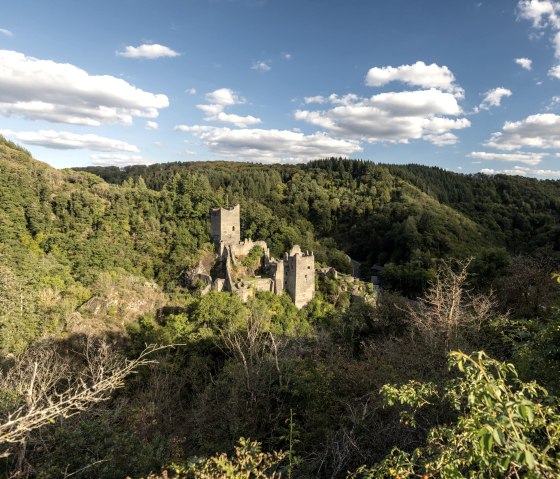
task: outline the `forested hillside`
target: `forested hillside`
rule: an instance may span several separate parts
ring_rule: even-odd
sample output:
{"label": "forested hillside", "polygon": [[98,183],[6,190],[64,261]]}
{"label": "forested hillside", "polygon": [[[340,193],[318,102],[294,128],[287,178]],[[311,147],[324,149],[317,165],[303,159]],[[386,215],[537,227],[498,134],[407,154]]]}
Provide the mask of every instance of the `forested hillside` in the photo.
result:
{"label": "forested hillside", "polygon": [[[177,477],[224,477],[225,471],[253,470],[251,477],[403,477],[497,477],[557,477],[559,472],[560,390],[560,286],[553,275],[560,270],[560,182],[501,176],[459,175],[435,168],[376,164],[365,161],[327,159],[300,165],[261,165],[241,163],[172,163],[141,167],[56,170],[32,158],[27,151],[0,137],[0,471],[6,477],[140,478],[166,470]],[[360,262],[365,280],[380,270],[382,294],[353,295],[351,276],[319,277],[315,299],[298,311],[288,296],[260,293],[246,303],[228,292],[201,294],[188,276],[201,257],[211,252],[209,209],[240,202],[242,236],[265,240],[276,257],[295,244],[314,251],[318,266],[333,266],[342,273],[352,271],[347,255]]]}
{"label": "forested hillside", "polygon": [[[257,201],[291,224],[307,220],[315,236],[327,242],[335,240],[337,247],[364,264],[363,272],[374,264],[388,265],[385,274],[386,285],[414,294],[419,293],[433,274],[434,259],[442,258],[475,256],[480,264],[479,276],[487,272],[491,276],[478,278],[484,282],[492,281],[492,269],[502,267],[507,261],[507,255],[530,254],[558,261],[560,257],[560,181],[539,181],[522,177],[455,174],[438,168],[415,165],[386,165],[354,160],[328,159],[300,165],[275,165],[267,166],[238,163],[174,163],[118,168],[91,167],[86,169],[117,185],[127,180],[142,178],[150,188],[161,191],[179,174],[200,174],[207,178],[213,189],[227,196],[233,202]],[[269,231],[257,231],[245,222],[246,229],[251,235],[260,234],[268,238]]]}

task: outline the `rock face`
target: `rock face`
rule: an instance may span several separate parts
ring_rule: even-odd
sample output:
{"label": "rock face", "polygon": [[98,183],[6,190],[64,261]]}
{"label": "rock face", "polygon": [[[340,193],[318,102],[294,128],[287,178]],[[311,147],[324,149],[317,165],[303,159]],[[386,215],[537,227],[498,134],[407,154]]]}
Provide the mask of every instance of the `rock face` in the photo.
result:
{"label": "rock face", "polygon": [[[315,268],[313,252],[302,252],[300,247],[296,244],[280,261],[271,256],[266,242],[247,239],[241,242],[239,229],[240,221],[240,205],[229,208],[219,208],[211,211],[211,232],[217,255],[223,267],[216,270],[226,271],[223,278],[214,278],[213,283],[214,289],[234,292],[240,296],[243,300],[247,300],[256,291],[270,291],[278,295],[282,294],[285,289],[292,298],[297,308],[301,308],[311,301],[315,292]],[[256,247],[260,247],[263,252],[261,267],[264,277],[253,275],[249,277],[244,276],[245,271],[240,267],[240,259],[250,253]]]}
{"label": "rock face", "polygon": [[165,304],[167,298],[156,283],[148,281],[144,278],[125,274],[114,274],[102,273],[93,286],[94,295],[77,310],[68,320],[67,329],[73,333],[86,333],[91,334],[102,332],[121,330],[128,323],[149,312],[156,310]]}

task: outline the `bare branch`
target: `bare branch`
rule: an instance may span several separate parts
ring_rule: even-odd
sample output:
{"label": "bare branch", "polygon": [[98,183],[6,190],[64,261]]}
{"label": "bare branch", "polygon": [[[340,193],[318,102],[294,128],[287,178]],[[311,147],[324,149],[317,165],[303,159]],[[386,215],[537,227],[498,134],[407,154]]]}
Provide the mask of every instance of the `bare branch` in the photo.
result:
{"label": "bare branch", "polygon": [[83,345],[82,363],[76,366],[76,358],[63,357],[53,346],[43,346],[28,350],[15,360],[15,364],[5,373],[0,373],[0,392],[11,400],[10,412],[0,412],[0,444],[16,444],[24,442],[29,432],[51,423],[58,417],[68,417],[85,410],[95,404],[109,399],[112,392],[124,386],[125,378],[134,373],[141,367],[156,362],[148,356],[167,347],[147,346],[136,359],[129,360],[113,353],[105,342],[89,337]]}

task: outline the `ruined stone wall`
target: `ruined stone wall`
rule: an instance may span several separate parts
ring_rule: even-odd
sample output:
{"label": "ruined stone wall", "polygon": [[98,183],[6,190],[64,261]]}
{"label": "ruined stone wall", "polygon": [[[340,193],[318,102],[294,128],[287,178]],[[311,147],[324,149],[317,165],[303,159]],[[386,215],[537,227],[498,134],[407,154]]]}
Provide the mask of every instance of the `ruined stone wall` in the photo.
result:
{"label": "ruined stone wall", "polygon": [[[297,308],[301,308],[312,300],[315,290],[315,272],[314,255],[302,252],[300,247],[296,245],[285,256],[283,260],[276,260],[271,257],[266,242],[247,239],[240,242],[240,205],[229,208],[219,208],[211,211],[211,234],[225,270],[225,278],[214,281],[213,287],[217,290],[230,291],[238,295],[245,301],[256,291],[271,291],[280,296],[285,290],[290,294]],[[267,278],[237,279],[233,273],[239,257],[246,256],[254,246],[261,246],[264,251],[266,272]]]}
{"label": "ruined stone wall", "polygon": [[226,244],[238,244],[240,241],[240,205],[229,208],[219,208],[211,211],[211,236],[217,248],[221,240]]}
{"label": "ruined stone wall", "polygon": [[253,241],[249,239],[245,239],[243,242],[239,242],[231,245],[231,249],[233,254],[237,256],[246,256],[251,250],[255,246],[260,246],[264,251],[265,256],[269,255],[267,243],[264,241]]}
{"label": "ruined stone wall", "polygon": [[280,260],[282,261],[277,261],[270,264],[270,274],[274,280],[274,292],[276,295],[280,295],[283,293],[285,285],[285,266],[284,261]]}
{"label": "ruined stone wall", "polygon": [[287,261],[285,261],[285,285],[288,292],[292,298],[297,308],[300,309],[312,300],[315,290],[315,276],[314,255],[301,252],[300,248],[296,246],[290,252],[287,256]]}

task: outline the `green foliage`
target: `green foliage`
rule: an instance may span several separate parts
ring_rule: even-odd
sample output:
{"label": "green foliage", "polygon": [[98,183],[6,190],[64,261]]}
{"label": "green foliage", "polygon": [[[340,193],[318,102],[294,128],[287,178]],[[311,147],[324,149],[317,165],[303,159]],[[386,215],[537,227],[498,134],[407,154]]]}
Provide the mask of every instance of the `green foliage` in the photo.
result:
{"label": "green foliage", "polygon": [[247,255],[242,261],[242,265],[247,268],[254,270],[258,269],[260,265],[262,258],[264,255],[264,249],[260,246],[257,245],[252,247],[252,248]]}
{"label": "green foliage", "polygon": [[170,476],[179,479],[280,479],[282,475],[278,467],[286,455],[282,452],[266,453],[261,451],[261,443],[240,438],[233,454],[230,458],[227,454],[221,454],[205,458],[198,459],[186,465],[173,465],[161,475],[150,474],[146,479],[166,479]]}
{"label": "green foliage", "polygon": [[523,342],[517,342],[513,355],[516,363],[523,377],[534,378],[558,396],[560,392],[560,308],[554,307],[548,310],[546,315],[539,321],[525,321],[517,327],[518,334],[524,334]]}
{"label": "green foliage", "polygon": [[453,423],[435,427],[429,432],[426,445],[409,453],[396,449],[380,464],[370,469],[363,469],[355,476],[376,478],[387,477],[431,477],[448,478],[477,477],[539,477],[554,478],[560,474],[559,446],[560,436],[560,406],[557,400],[549,396],[546,390],[535,383],[520,381],[514,365],[489,359],[483,352],[473,356],[455,352],[450,354],[450,365],[460,371],[461,377],[449,382],[445,388],[439,389],[432,384],[412,382],[400,387],[389,385],[383,387],[381,391],[388,406],[399,402],[411,408],[402,418],[407,422],[417,410],[435,402],[446,403],[457,413],[457,419]]}
{"label": "green foliage", "polygon": [[[441,264],[451,258],[473,257],[467,289],[495,288],[503,311],[511,310],[510,316],[497,318],[461,338],[463,344],[484,348],[515,363],[523,380],[537,378],[553,392],[558,392],[558,285],[550,276],[558,267],[560,232],[558,228],[559,182],[502,177],[466,176],[414,165],[401,166],[332,158],[297,166],[191,162],[120,168],[57,171],[32,159],[26,151],[0,138],[0,354],[18,353],[47,335],[58,339],[84,331],[110,335],[114,345],[134,355],[148,343],[181,345],[160,355],[159,364],[138,373],[112,401],[86,415],[58,422],[29,438],[25,460],[43,477],[117,477],[145,475],[171,463],[184,464],[174,472],[196,478],[240,473],[240,463],[253,468],[249,474],[270,474],[279,469],[260,467],[275,456],[260,451],[258,443],[242,442],[239,456],[214,455],[216,451],[231,451],[238,437],[253,437],[267,450],[290,448],[282,472],[295,477],[339,477],[365,463],[372,467],[395,447],[398,451],[379,466],[380,475],[403,469],[420,476],[446,459],[467,478],[500,473],[499,457],[509,457],[508,471],[546,475],[555,464],[546,442],[556,415],[555,402],[537,386],[517,380],[512,369],[481,356],[472,360],[486,371],[489,383],[478,376],[473,362],[463,361],[467,377],[444,385],[449,376],[441,349],[430,347],[403,311],[413,303],[408,298],[423,294]],[[288,296],[260,292],[245,305],[231,293],[190,294],[189,271],[210,252],[209,210],[227,201],[242,204],[241,235],[266,242],[276,258],[295,244],[314,252],[318,266],[333,266],[341,273],[353,271],[347,255],[360,262],[362,276],[368,280],[373,264],[384,266],[380,299],[368,291],[356,298],[353,278],[320,278],[315,299],[299,311]],[[400,424],[397,408],[383,409],[378,391],[383,385],[410,381],[407,387],[386,387],[387,398],[410,408]],[[258,268],[262,253],[257,247],[245,259],[245,268]],[[510,412],[519,431],[523,448],[502,418]],[[0,406],[8,411],[14,400],[6,390],[0,393]],[[502,391],[501,399],[484,392],[488,383]],[[283,424],[292,409],[298,420]],[[71,343],[60,342],[61,351],[71,350]],[[188,457],[211,457],[189,464]],[[529,251],[535,258],[515,257]],[[465,308],[471,318],[476,308]]]}
{"label": "green foliage", "polygon": [[48,454],[41,454],[36,457],[37,478],[46,479],[63,475],[65,471],[74,477],[83,479],[97,477],[109,479],[121,479],[130,474],[137,476],[159,468],[169,455],[167,451],[169,444],[165,438],[158,434],[146,439],[141,439],[134,432],[114,423],[108,413],[92,417],[85,417],[78,421],[67,424],[63,427],[54,426],[52,440],[56,447],[49,450]]}

